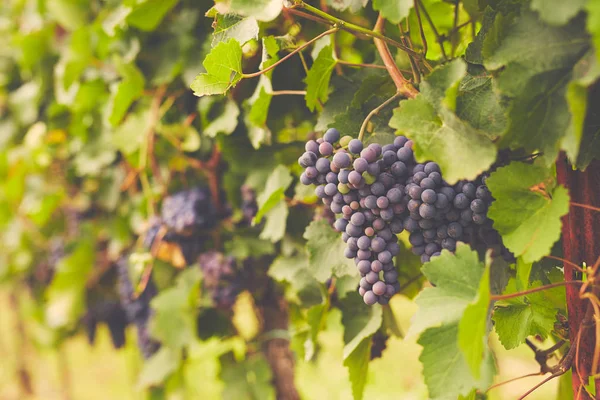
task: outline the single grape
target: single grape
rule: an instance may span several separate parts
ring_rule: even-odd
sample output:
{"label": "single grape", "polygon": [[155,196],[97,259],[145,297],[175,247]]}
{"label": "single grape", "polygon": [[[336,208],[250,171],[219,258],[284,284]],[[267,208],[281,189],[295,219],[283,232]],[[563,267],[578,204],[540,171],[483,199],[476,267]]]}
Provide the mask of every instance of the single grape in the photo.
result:
{"label": "single grape", "polygon": [[334,128],[329,128],[325,133],[323,137],[324,141],[332,144],[336,142],[340,139],[340,134],[338,130]]}
{"label": "single grape", "polygon": [[401,233],[404,229],[404,226],[401,220],[397,219],[395,219],[389,224],[390,230],[391,230],[393,234],[397,234]]}
{"label": "single grape", "polygon": [[371,284],[371,285],[379,281],[379,274],[376,273],[372,271],[371,271],[367,273],[365,277],[367,282]]}
{"label": "single grape", "polygon": [[360,152],[360,157],[364,159],[369,163],[371,163],[375,162],[378,156],[375,150],[369,147],[367,147]]}
{"label": "single grape", "polygon": [[428,178],[433,180],[436,185],[438,185],[442,184],[443,180],[441,174],[438,172],[433,172],[428,175]]}
{"label": "single grape", "polygon": [[398,274],[396,270],[392,270],[384,272],[384,279],[386,283],[392,283],[397,282],[398,276]]}
{"label": "single grape", "polygon": [[334,164],[341,169],[342,168],[346,168],[350,166],[351,162],[351,158],[347,153],[343,152],[337,152],[333,157],[333,164]]}
{"label": "single grape", "polygon": [[391,253],[392,256],[395,256],[399,254],[400,252],[400,247],[398,243],[396,242],[391,242],[387,244],[386,249],[387,251]]}
{"label": "single grape", "polygon": [[371,244],[371,240],[366,236],[362,236],[358,238],[357,244],[359,249],[363,250],[367,250],[370,248]]}
{"label": "single grape", "polygon": [[455,197],[453,203],[455,207],[461,210],[465,209],[465,208],[469,207],[470,203],[470,201],[468,197],[463,193],[458,193]]}
{"label": "single grape", "polygon": [[447,229],[447,233],[450,238],[456,239],[460,239],[462,236],[463,232],[463,228],[460,224],[456,222],[453,222],[449,224]]}
{"label": "single grape", "polygon": [[368,305],[373,305],[378,302],[379,299],[378,298],[376,294],[372,291],[368,291],[364,294],[363,298],[364,302]]}
{"label": "single grape", "polygon": [[382,196],[386,191],[384,184],[383,184],[380,182],[376,182],[372,184],[370,189],[373,194],[374,195],[378,196]]}
{"label": "single grape", "polygon": [[351,153],[355,154],[359,154],[362,151],[363,147],[363,143],[358,139],[352,139],[348,144],[348,149]]}
{"label": "single grape", "polygon": [[315,165],[318,172],[325,174],[330,171],[330,161],[326,158],[321,158],[317,160]]}
{"label": "single grape", "polygon": [[373,272],[378,273],[382,271],[383,269],[383,265],[379,260],[375,260],[371,262],[371,269]]}
{"label": "single grape", "polygon": [[375,230],[380,231],[384,229],[386,225],[385,221],[383,219],[379,218],[378,218],[373,221],[372,225]]}
{"label": "single grape", "polygon": [[364,158],[356,158],[358,159],[354,160],[353,166],[355,171],[361,174],[367,171],[367,168],[369,164]]}
{"label": "single grape", "polygon": [[312,184],[313,180],[307,176],[305,172],[303,172],[300,176],[300,182],[304,185],[308,185]]}
{"label": "single grape", "polygon": [[369,237],[370,237],[374,236],[375,232],[375,230],[371,227],[366,227],[364,233]]}
{"label": "single grape", "polygon": [[356,171],[351,171],[348,177],[349,183],[356,186],[360,184],[363,179],[361,175],[361,174]]}
{"label": "single grape", "polygon": [[421,181],[426,178],[427,178],[427,174],[426,174],[423,172],[416,172],[413,176],[413,182],[418,185],[420,185]]}
{"label": "single grape", "polygon": [[372,251],[359,249],[357,252],[357,257],[362,260],[368,259],[371,257],[372,253],[370,252]]}
{"label": "single grape", "polygon": [[365,217],[362,213],[358,212],[357,212],[353,214],[351,218],[351,221],[354,225],[361,226],[363,225],[365,221]]}
{"label": "single grape", "polygon": [[437,212],[437,210],[434,205],[428,204],[422,204],[419,208],[419,215],[425,219],[431,219],[435,217]]}
{"label": "single grape", "polygon": [[376,143],[372,143],[370,144],[369,144],[368,148],[370,148],[374,150],[376,154],[376,157],[379,157],[382,153],[382,146]]}
{"label": "single grape", "polygon": [[426,174],[430,174],[433,172],[440,172],[440,169],[438,164],[434,162],[427,162],[424,167],[424,171]]}
{"label": "single grape", "polygon": [[421,180],[420,185],[421,188],[426,189],[435,189],[436,187],[434,180],[428,177],[425,177],[425,178]]}
{"label": "single grape", "polygon": [[357,265],[358,270],[361,274],[365,275],[371,272],[371,262],[367,260],[361,260]]}
{"label": "single grape", "polygon": [[379,281],[375,283],[374,282],[372,290],[374,294],[381,296],[381,295],[385,294],[386,290],[386,285],[384,282],[380,281]]}
{"label": "single grape", "polygon": [[383,251],[386,247],[386,241],[379,237],[376,237],[371,240],[371,247],[374,251],[378,253]]}
{"label": "single grape", "polygon": [[476,195],[476,187],[473,183],[467,182],[469,183],[465,183],[462,188],[462,192],[470,199],[475,199]]}
{"label": "single grape", "polygon": [[383,153],[383,162],[385,166],[390,166],[395,162],[397,161],[396,152],[392,150],[389,150]]}
{"label": "single grape", "polygon": [[346,233],[347,233],[351,236],[356,237],[360,235],[362,231],[360,227],[355,225],[351,223],[349,223],[346,227]]}
{"label": "single grape", "polygon": [[404,146],[404,145],[408,140],[406,137],[402,136],[397,136],[394,140],[393,145],[394,143],[394,146],[398,148],[398,149]]}
{"label": "single grape", "polygon": [[413,247],[423,245],[425,241],[423,236],[422,233],[411,233],[409,237],[409,241]]}
{"label": "single grape", "polygon": [[446,195],[442,193],[438,193],[437,196],[434,206],[439,209],[444,209],[450,205],[449,201]]}
{"label": "single grape", "polygon": [[426,189],[421,193],[421,198],[424,203],[431,204],[435,204],[437,200],[437,195],[435,191],[431,189]]}
{"label": "single grape", "polygon": [[357,251],[352,250],[348,248],[346,248],[344,252],[344,256],[349,259],[352,259],[356,257],[357,253]]}
{"label": "single grape", "polygon": [[336,185],[332,183],[328,183],[325,187],[325,194],[329,196],[333,196],[337,193],[337,185]]}
{"label": "single grape", "polygon": [[341,183],[346,184],[350,181],[348,181],[348,176],[350,172],[349,170],[343,169],[338,173],[338,181]]}
{"label": "single grape", "polygon": [[307,152],[311,152],[315,153],[315,154],[319,152],[319,145],[316,141],[312,140],[309,140],[305,145],[305,149]]}
{"label": "single grape", "polygon": [[476,199],[472,201],[470,205],[471,210],[475,213],[485,213],[486,210],[486,206],[483,200],[479,199]]}
{"label": "single grape", "polygon": [[345,231],[348,224],[348,222],[346,219],[340,218],[335,221],[334,226],[335,230],[339,232],[343,232],[347,233]]}
{"label": "single grape", "polygon": [[324,156],[328,156],[332,154],[334,149],[332,144],[328,142],[324,142],[319,145],[319,150],[320,154]]}
{"label": "single grape", "polygon": [[380,174],[381,170],[381,168],[379,164],[375,162],[373,162],[368,165],[366,172],[370,174],[371,176],[376,177]]}
{"label": "single grape", "polygon": [[405,147],[403,147],[398,150],[396,155],[398,160],[404,162],[405,164],[410,163],[413,161],[413,151],[409,148]]}

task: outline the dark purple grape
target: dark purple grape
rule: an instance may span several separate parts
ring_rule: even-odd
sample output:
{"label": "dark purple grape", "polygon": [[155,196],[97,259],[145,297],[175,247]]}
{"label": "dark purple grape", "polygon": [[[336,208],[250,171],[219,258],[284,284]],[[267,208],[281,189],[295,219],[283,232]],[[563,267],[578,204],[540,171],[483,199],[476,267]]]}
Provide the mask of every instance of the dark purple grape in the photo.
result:
{"label": "dark purple grape", "polygon": [[423,245],[425,241],[423,236],[422,233],[411,233],[409,237],[409,241],[413,247]]}
{"label": "dark purple grape", "polygon": [[313,180],[307,176],[305,172],[303,172],[300,176],[300,182],[304,185],[308,185],[312,184]]}
{"label": "dark purple grape", "polygon": [[355,170],[355,171],[361,174],[367,170],[369,163],[363,158],[358,158],[354,161],[353,166]]}
{"label": "dark purple grape", "polygon": [[421,180],[420,184],[419,184],[421,188],[426,189],[435,189],[436,187],[434,180],[428,177],[425,177],[425,178]]}
{"label": "dark purple grape", "polygon": [[393,234],[397,234],[401,233],[404,229],[404,226],[401,220],[397,219],[394,219],[394,220],[390,222],[389,227],[391,231]]}
{"label": "dark purple grape", "polygon": [[422,204],[419,208],[419,214],[422,218],[427,219],[432,219],[436,216],[437,210],[434,205],[428,204]]}
{"label": "dark purple grape", "polygon": [[405,147],[403,147],[398,150],[396,155],[398,160],[404,162],[405,164],[413,162],[413,153],[412,149]]}
{"label": "dark purple grape", "polygon": [[435,207],[439,209],[444,209],[450,205],[449,201],[446,195],[442,193],[438,193],[437,196],[435,203]]}
{"label": "dark purple grape", "polygon": [[415,200],[420,200],[423,189],[419,186],[415,184],[410,184],[412,185],[406,187],[408,188],[408,193],[411,198]]}
{"label": "dark purple grape", "polygon": [[383,162],[385,166],[390,166],[395,162],[397,161],[396,152],[392,150],[389,150],[383,153]]}
{"label": "dark purple grape", "polygon": [[345,231],[348,224],[348,221],[342,218],[340,218],[336,220],[334,224],[334,228],[339,232],[343,232],[347,233]]}
{"label": "dark purple grape", "polygon": [[366,172],[370,174],[371,176],[375,177],[379,175],[381,171],[380,165],[377,163],[373,162],[368,165]]}
{"label": "dark purple grape", "polygon": [[363,225],[365,221],[365,217],[362,213],[358,212],[357,212],[353,214],[351,218],[351,221],[354,225],[361,226]]}
{"label": "dark purple grape", "polygon": [[462,193],[458,193],[454,198],[454,199],[453,203],[455,207],[461,210],[465,209],[470,206],[470,201],[468,197],[464,194]]}
{"label": "dark purple grape", "polygon": [[392,270],[384,272],[384,279],[386,283],[392,283],[397,282],[398,276],[398,274],[396,270]]}
{"label": "dark purple grape", "polygon": [[357,186],[361,183],[363,179],[361,175],[361,174],[356,171],[351,171],[348,176],[348,181],[353,185]]}
{"label": "dark purple grape", "polygon": [[395,138],[393,143],[395,147],[400,148],[404,146],[404,145],[408,140],[406,137],[402,136],[398,136]]}
{"label": "dark purple grape", "polygon": [[384,184],[380,182],[376,182],[371,185],[371,192],[376,196],[381,196],[385,194],[386,192],[386,190]]}
{"label": "dark purple grape", "polygon": [[360,236],[362,237],[358,238],[357,244],[359,249],[363,250],[367,250],[370,248],[371,244],[371,240],[366,236]]}
{"label": "dark purple grape", "polygon": [[383,269],[383,265],[379,260],[375,260],[371,262],[371,269],[373,272],[378,273],[382,271]]}
{"label": "dark purple grape", "polygon": [[357,257],[362,260],[365,260],[370,258],[372,254],[371,252],[372,251],[359,249],[357,252]]}
{"label": "dark purple grape", "polygon": [[437,195],[435,191],[431,189],[426,189],[421,193],[421,198],[424,203],[431,204],[435,204],[437,200]]}
{"label": "dark purple grape", "polygon": [[368,163],[372,163],[376,161],[378,156],[375,150],[369,147],[367,147],[360,152],[360,157],[365,159]]}
{"label": "dark purple grape", "polygon": [[391,262],[392,258],[392,256],[390,252],[386,250],[384,251],[379,253],[378,256],[378,260],[383,264],[385,264]]}
{"label": "dark purple grape", "polygon": [[440,169],[438,164],[434,162],[429,162],[424,165],[424,171],[426,174],[430,174],[433,172],[440,172]]}
{"label": "dark purple grape", "polygon": [[465,183],[462,188],[462,193],[466,195],[469,199],[475,199],[476,195],[476,187],[473,183],[467,182],[469,183]]}
{"label": "dark purple grape", "polygon": [[369,274],[367,273],[371,272],[371,262],[367,260],[362,260],[358,262],[357,267],[359,272],[364,275]]}
{"label": "dark purple grape", "polygon": [[371,271],[367,273],[365,277],[367,282],[371,284],[371,285],[379,281],[379,274],[376,273],[372,271]]}
{"label": "dark purple grape", "polygon": [[486,210],[486,206],[483,200],[479,199],[476,199],[472,201],[470,205],[471,210],[475,213],[484,213]]}

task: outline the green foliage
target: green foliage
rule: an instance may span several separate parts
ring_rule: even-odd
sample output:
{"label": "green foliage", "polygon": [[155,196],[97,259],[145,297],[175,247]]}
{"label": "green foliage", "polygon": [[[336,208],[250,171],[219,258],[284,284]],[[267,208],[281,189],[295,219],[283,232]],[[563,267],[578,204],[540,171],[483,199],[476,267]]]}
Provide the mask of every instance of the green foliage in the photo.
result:
{"label": "green foliage", "polygon": [[[595,0],[507,0],[489,1],[327,0],[321,12],[301,1],[259,0],[24,1],[10,0],[0,7],[0,96],[0,282],[32,295],[27,311],[43,343],[58,347],[71,336],[90,329],[95,302],[118,304],[116,263],[130,259],[134,287],[157,288],[148,311],[148,332],[160,347],[140,368],[138,387],[159,398],[276,399],[277,370],[267,350],[273,340],[293,357],[318,362],[330,315],[342,311],[343,350],[339,364],[347,367],[353,398],[362,399],[370,380],[372,337],[376,332],[398,336],[407,331],[422,347],[423,376],[431,399],[474,398],[490,386],[496,372],[488,338],[492,325],[505,348],[516,348],[530,336],[553,337],[558,315],[567,315],[564,288],[548,289],[495,302],[495,295],[516,293],[564,280],[561,270],[540,261],[550,254],[559,256],[561,220],[569,211],[569,193],[557,180],[553,166],[562,150],[575,168],[586,168],[600,153],[600,88],[600,7]],[[436,161],[449,184],[485,176],[494,200],[487,214],[515,259],[510,268],[495,251],[459,243],[454,254],[445,250],[425,264],[412,254],[407,233],[399,234],[401,251],[395,262],[403,295],[419,307],[408,327],[386,306],[367,307],[356,291],[359,279],[354,263],[343,256],[345,245],[311,188],[301,185],[298,161],[305,143],[332,127],[355,138],[363,125],[365,143],[391,144],[396,133],[410,137],[418,162]],[[166,196],[193,187],[209,188],[216,225],[195,233],[179,232],[181,244],[162,231],[152,233]],[[198,268],[196,254],[186,259],[184,241],[201,252],[216,250],[234,258],[242,295],[234,306],[218,308],[209,299],[210,274]],[[378,14],[386,20],[385,39],[400,72],[420,94],[379,107],[399,91],[371,39]],[[325,28],[314,19],[335,25],[341,30],[311,43]],[[396,45],[410,46],[420,56],[411,58]],[[197,378],[219,382],[205,389]],[[561,397],[571,385],[561,382]],[[281,62],[293,50],[301,51]]]}

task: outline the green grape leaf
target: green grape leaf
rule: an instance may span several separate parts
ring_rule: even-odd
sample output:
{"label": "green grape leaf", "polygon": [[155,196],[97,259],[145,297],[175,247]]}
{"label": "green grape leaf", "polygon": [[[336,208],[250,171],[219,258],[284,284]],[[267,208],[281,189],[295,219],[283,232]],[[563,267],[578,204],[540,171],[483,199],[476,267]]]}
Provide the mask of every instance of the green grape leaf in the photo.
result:
{"label": "green grape leaf", "polygon": [[269,176],[266,182],[265,187],[257,198],[258,206],[259,208],[254,218],[253,223],[256,224],[262,220],[263,216],[276,206],[279,202],[283,200],[285,196],[284,194],[286,190],[291,183],[293,179],[288,168],[282,165],[278,165]]}
{"label": "green grape leaf", "polygon": [[550,170],[540,165],[532,165],[518,162],[514,162],[507,166],[500,168],[492,174],[488,180],[487,184],[496,200],[491,206],[488,212],[488,217],[494,221],[494,227],[500,233],[507,248],[517,256],[521,256],[524,262],[531,262],[539,260],[550,252],[552,245],[559,239],[561,231],[561,217],[567,214],[569,209],[569,196],[567,190],[561,186],[556,186]]}
{"label": "green grape leaf", "polygon": [[321,49],[318,55],[310,69],[305,80],[306,84],[306,94],[305,98],[307,107],[312,111],[316,109],[321,110],[323,105],[327,100],[329,96],[329,82],[336,63],[334,56],[333,48],[330,44]]}
{"label": "green grape leaf", "polygon": [[156,311],[150,323],[150,331],[153,337],[160,340],[162,344],[176,350],[191,344],[196,339],[196,305],[199,294],[199,286],[201,275],[199,268],[189,268],[182,272],[178,277],[176,286],[163,290],[151,301],[151,306]]}
{"label": "green grape leaf", "polygon": [[498,19],[496,35],[489,35],[484,42],[484,66],[491,71],[503,68],[495,82],[494,88],[509,99],[508,115],[509,123],[500,145],[514,148],[523,148],[527,151],[542,151],[547,164],[553,163],[559,150],[561,141],[568,129],[571,117],[567,107],[565,96],[567,85],[573,74],[573,67],[589,48],[589,41],[580,16],[562,27],[551,26],[542,22],[534,12],[523,10],[518,17]]}
{"label": "green grape leaf", "polygon": [[162,347],[145,362],[142,370],[138,379],[138,386],[144,388],[160,385],[162,383],[172,374],[177,370],[180,362],[180,357],[178,352],[168,347]]}
{"label": "green grape leaf", "polygon": [[236,85],[242,78],[242,50],[240,44],[234,39],[230,39],[229,41],[220,43],[214,47],[206,57],[203,63],[206,72],[198,75],[194,80],[190,86],[196,96],[200,96],[219,94],[224,94],[232,87]]}
{"label": "green grape leaf", "polygon": [[323,298],[321,294],[320,285],[312,275],[309,270],[308,253],[301,253],[291,257],[278,256],[269,268],[268,275],[280,282],[288,282],[298,297],[301,301],[303,306],[312,305],[314,304],[313,308],[320,306]]}
{"label": "green grape leaf", "polygon": [[600,3],[591,0],[586,2],[585,8],[587,15],[586,27],[588,32],[592,35],[592,42],[596,50],[595,53],[596,53],[597,61],[600,62]]}
{"label": "green grape leaf", "polygon": [[363,8],[367,6],[368,0],[327,0],[327,4],[331,6],[335,9],[341,11],[348,9],[352,12],[356,12]]}
{"label": "green grape leaf", "polygon": [[136,5],[126,18],[127,23],[131,26],[135,27],[144,31],[153,31],[161,22],[169,11],[177,4],[177,0],[146,0],[140,4]]}
{"label": "green grape leaf", "polygon": [[[336,119],[345,114],[350,105],[349,99],[353,98],[359,87],[352,81],[345,77],[334,76],[331,81],[332,92],[329,99],[319,114],[315,128],[318,131],[325,131],[328,127],[339,126]],[[352,132],[359,128],[362,120],[358,120],[354,126],[358,124],[358,128],[353,128],[349,131],[338,128],[343,132]],[[352,113],[352,115],[356,115],[356,113]]]}
{"label": "green grape leaf", "polygon": [[275,246],[269,241],[263,240],[253,236],[249,236],[235,235],[230,242],[229,240],[225,245],[226,252],[230,255],[241,261],[250,257],[259,257],[272,254],[275,252]]}
{"label": "green grape leaf", "polygon": [[501,135],[506,128],[507,121],[504,108],[501,103],[500,97],[493,89],[491,76],[480,76],[466,75],[460,83],[458,95],[456,99],[456,115],[474,128],[486,133],[487,137],[494,138]]}
{"label": "green grape leaf", "polygon": [[282,239],[286,232],[286,225],[289,212],[288,205],[284,202],[281,201],[265,214],[266,222],[259,237],[264,240],[269,240],[274,243],[275,243]]}
{"label": "green grape leaf", "polygon": [[532,0],[530,4],[531,9],[539,13],[540,18],[547,23],[554,25],[564,25],[581,11],[588,0],[571,0],[567,1],[557,0]]}
{"label": "green grape leaf", "polygon": [[116,148],[126,155],[129,155],[139,150],[142,143],[146,138],[147,129],[149,118],[149,110],[143,110],[139,112],[129,114],[122,124],[115,129],[112,135],[112,142]]}
{"label": "green grape leaf", "polygon": [[379,11],[383,17],[392,23],[397,25],[401,21],[408,16],[410,11],[413,6],[413,1],[409,0],[373,0],[373,9]]}
{"label": "green grape leaf", "polygon": [[473,388],[486,389],[492,383],[495,370],[493,358],[489,352],[482,364],[480,374],[481,378],[477,380],[471,375],[469,366],[458,345],[458,322],[428,329],[422,333],[418,341],[423,350],[419,359],[423,365],[423,375],[429,391],[429,398],[433,400],[452,400],[457,399],[459,395],[465,396],[469,394]]}
{"label": "green grape leaf", "polygon": [[144,77],[140,70],[133,64],[127,64],[121,63],[117,66],[122,79],[120,82],[110,85],[111,96],[107,104],[108,114],[108,121],[114,126],[118,125],[125,115],[132,103],[142,95],[145,82]]}
{"label": "green grape leaf", "polygon": [[397,134],[404,134],[415,142],[414,148],[415,156],[419,162],[433,160],[439,164],[445,180],[452,184],[461,179],[473,179],[489,168],[495,160],[496,154],[496,147],[487,137],[458,118],[454,112],[456,108],[459,85],[466,72],[466,67],[464,61],[458,59],[443,66],[436,68],[421,85],[421,93],[416,98],[400,101],[400,107],[395,109],[393,116],[389,122],[390,127],[397,129]]}
{"label": "green grape leaf", "polygon": [[584,169],[594,155],[598,154],[599,146],[597,124],[600,117],[591,110],[597,96],[596,91],[590,89],[600,76],[600,65],[593,51],[591,51],[576,64],[573,71],[574,79],[567,85],[566,98],[571,115],[571,119],[568,130],[562,141],[561,146],[565,151],[572,163],[576,163],[578,168]]}
{"label": "green grape leaf", "polygon": [[364,389],[366,385],[368,374],[368,370],[372,343],[371,342],[371,337],[367,337],[362,340],[351,354],[344,359],[344,366],[348,367],[350,382],[351,382],[353,398],[355,400],[362,400],[364,395]]}
{"label": "green grape leaf", "polygon": [[202,134],[211,137],[215,137],[220,133],[228,135],[234,132],[238,124],[238,119],[240,111],[236,103],[232,100],[228,98],[208,97],[203,97],[198,102],[198,109],[203,125]]}
{"label": "green grape leaf", "polygon": [[53,278],[45,293],[47,300],[45,307],[45,320],[48,326],[52,328],[67,328],[78,320],[85,307],[86,295],[86,283],[95,261],[95,254],[94,243],[87,238],[80,238],[74,250],[68,255],[64,257],[59,261]]}
{"label": "green grape leaf", "polygon": [[311,222],[306,229],[304,233],[304,237],[307,241],[307,247],[309,254],[309,268],[315,278],[320,282],[324,282],[333,275],[340,277],[344,275],[356,275],[356,269],[352,261],[344,257],[344,250],[345,246],[339,234],[333,230],[325,220],[320,220]]}
{"label": "green grape leaf", "polygon": [[217,3],[219,5],[223,4],[225,7],[228,2],[228,11],[240,14],[246,16],[251,16],[260,21],[270,21],[276,18],[281,11],[283,4],[282,0],[231,0],[226,2],[222,0],[218,0]]}
{"label": "green grape leaf", "polygon": [[491,326],[490,313],[490,269],[488,266],[485,270],[480,282],[477,297],[465,309],[462,317],[459,323],[458,336],[458,345],[463,354],[472,374],[475,379],[479,379],[481,370],[482,363],[489,353],[489,349],[487,345],[488,335]]}
{"label": "green grape leaf", "polygon": [[275,390],[272,384],[272,373],[268,363],[264,358],[258,351],[241,362],[237,362],[228,354],[221,357],[221,362],[220,377],[224,384],[222,398],[228,399],[251,400],[260,399],[271,400],[275,400]]}
{"label": "green grape leaf", "polygon": [[89,4],[84,0],[50,0],[45,3],[48,12],[61,26],[71,30],[75,30],[85,25],[88,17]]}
{"label": "green grape leaf", "polygon": [[219,42],[226,42],[231,39],[235,39],[242,45],[253,39],[258,39],[259,27],[255,18],[251,17],[244,17],[234,14],[217,14],[213,26],[214,29],[212,41],[212,47],[216,46]]}
{"label": "green grape leaf", "polygon": [[420,94],[414,99],[400,101],[400,107],[394,110],[394,114],[390,122],[390,126],[397,129],[396,133],[405,135],[414,140],[415,144],[413,148],[418,162],[430,160],[436,161],[440,166],[445,180],[452,184],[462,179],[473,179],[489,168],[495,160],[496,154],[496,149],[493,143],[486,137],[460,120],[457,116],[448,110],[441,110],[441,115],[437,114],[433,106]]}
{"label": "green grape leaf", "polygon": [[461,318],[466,307],[474,300],[477,295],[482,277],[485,269],[483,263],[479,262],[478,254],[467,245],[458,243],[455,254],[443,250],[440,256],[434,258],[423,266],[422,271],[429,281],[433,283],[435,287],[426,288],[414,299],[419,308],[412,318],[410,327],[407,336],[415,336],[428,328],[450,323],[458,322]]}
{"label": "green grape leaf", "polygon": [[363,339],[370,337],[380,328],[383,320],[382,315],[382,307],[378,306],[369,306],[365,304],[361,296],[356,292],[348,295],[341,301],[340,308],[342,312],[342,323],[344,327],[344,341],[345,345],[343,355],[344,359],[348,358],[357,348]]}
{"label": "green grape leaf", "polygon": [[[496,303],[493,315],[496,331],[501,342],[506,349],[511,349],[516,347],[523,343],[528,336],[535,335],[539,335],[544,339],[548,337],[554,328],[554,325],[559,307],[564,306],[565,294],[564,287],[557,287]],[[533,288],[541,286],[539,281],[529,287]],[[512,292],[512,289],[506,292]]]}

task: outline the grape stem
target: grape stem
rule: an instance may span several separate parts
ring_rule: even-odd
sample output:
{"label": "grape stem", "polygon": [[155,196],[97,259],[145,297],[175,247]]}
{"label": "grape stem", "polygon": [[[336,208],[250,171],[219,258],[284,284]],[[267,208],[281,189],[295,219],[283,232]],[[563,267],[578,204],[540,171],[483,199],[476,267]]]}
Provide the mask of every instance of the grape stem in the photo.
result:
{"label": "grape stem", "polygon": [[[398,92],[399,93],[408,98],[414,98],[419,93],[405,77],[402,74],[399,70],[390,51],[385,43],[378,39],[374,39],[375,44],[387,70],[393,80]],[[383,31],[385,20],[380,13],[379,15],[374,30],[379,32]]]}
{"label": "grape stem", "polygon": [[282,58],[273,64],[262,70],[258,71],[254,73],[246,74],[242,74],[242,79],[253,78],[261,75],[271,70],[305,48],[307,47],[321,38],[334,33],[341,29],[337,26],[334,27],[324,32],[305,43],[295,49],[287,55]]}
{"label": "grape stem", "polygon": [[398,92],[396,94],[385,101],[380,105],[374,109],[370,112],[362,123],[358,137],[358,139],[362,141],[367,125],[371,118],[379,113],[382,109],[388,105],[396,99],[402,96],[402,93]]}
{"label": "grape stem", "polygon": [[306,95],[306,91],[302,90],[282,90],[278,91],[274,91],[270,93],[272,96],[285,95],[302,95],[302,96]]}
{"label": "grape stem", "polygon": [[441,52],[444,59],[446,62],[448,59],[447,54],[446,54],[444,46],[444,38],[440,35],[431,18],[431,17],[425,8],[421,0],[417,0],[417,4],[418,3],[433,32],[440,47]]}
{"label": "grape stem", "polygon": [[423,25],[419,8],[419,2],[418,0],[414,0],[414,5],[415,15],[416,15],[419,27],[419,32],[422,43],[423,49],[423,58],[426,59],[427,52],[428,50],[428,46],[426,38],[424,31]]}
{"label": "grape stem", "polygon": [[490,296],[490,301],[498,301],[503,300],[510,299],[523,296],[533,293],[553,288],[558,287],[564,286],[572,284],[575,285],[581,285],[585,282],[576,280],[574,281],[567,281],[559,282],[538,287],[528,290],[520,292],[513,293],[502,295],[494,295]]}
{"label": "grape stem", "polygon": [[319,9],[308,4],[301,0],[295,0],[293,6],[287,9],[294,14],[295,8],[302,8],[308,11],[324,20],[328,21],[332,25],[339,27],[341,29],[348,31],[362,34],[368,37],[379,39],[402,50],[413,57],[419,59],[423,58],[421,54],[394,40],[385,36],[380,32],[359,26],[333,16]]}

